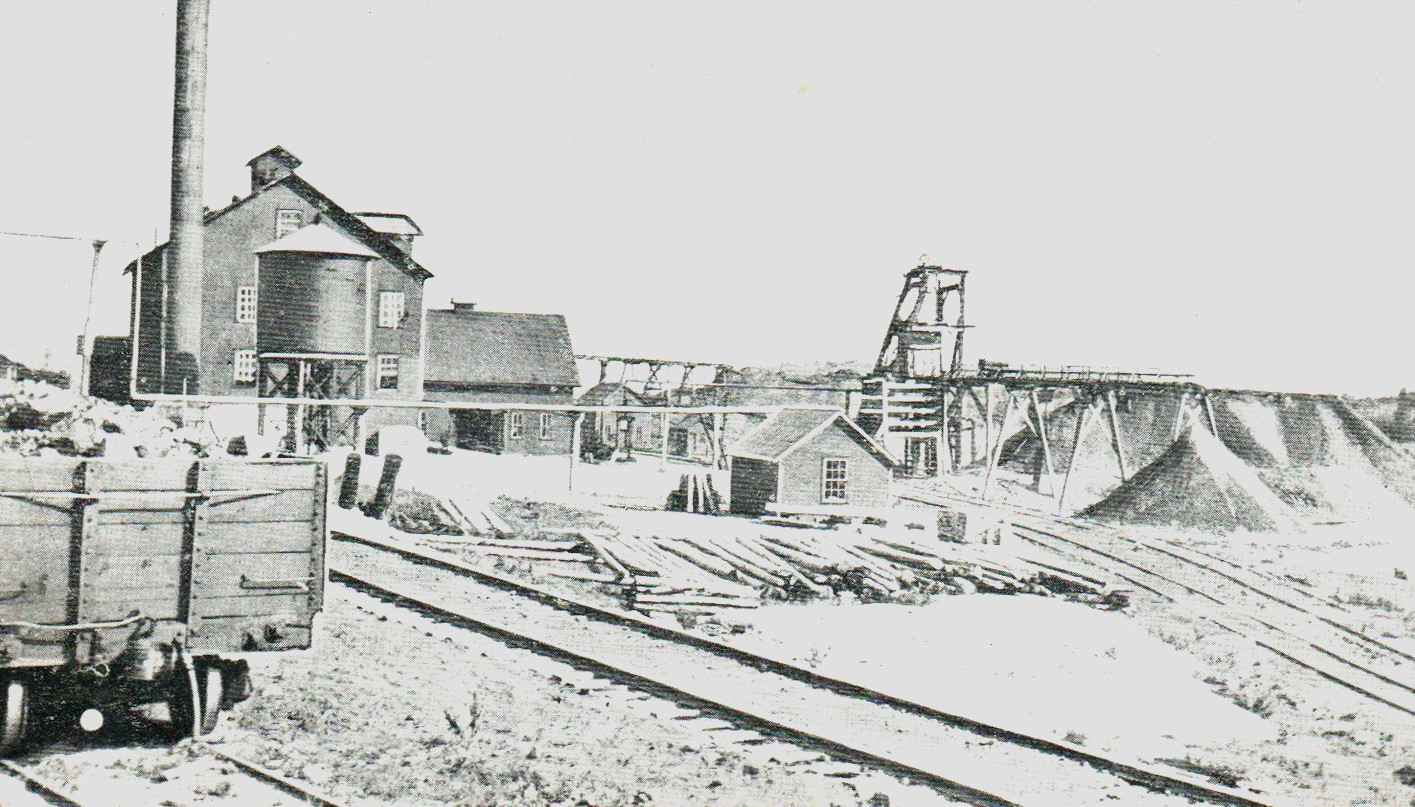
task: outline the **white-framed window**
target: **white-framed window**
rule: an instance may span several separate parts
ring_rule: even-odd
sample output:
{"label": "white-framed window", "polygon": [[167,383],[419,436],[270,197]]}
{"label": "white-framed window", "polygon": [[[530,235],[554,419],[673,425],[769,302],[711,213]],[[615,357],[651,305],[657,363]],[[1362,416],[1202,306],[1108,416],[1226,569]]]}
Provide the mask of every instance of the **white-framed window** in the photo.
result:
{"label": "white-framed window", "polygon": [[257,364],[256,351],[252,349],[239,349],[234,351],[233,358],[233,382],[238,385],[254,384],[257,376]]}
{"label": "white-framed window", "polygon": [[848,502],[847,491],[847,460],[842,458],[828,458],[822,459],[822,490],[821,499],[822,503],[839,502]]}
{"label": "white-framed window", "polygon": [[405,313],[404,302],[404,293],[400,291],[380,291],[379,296],[378,319],[378,326],[384,328],[398,328]]}
{"label": "white-framed window", "polygon": [[508,418],[508,437],[511,439],[517,439],[521,438],[523,431],[523,413],[519,412],[510,412]]}
{"label": "white-framed window", "polygon": [[377,388],[381,390],[397,390],[399,378],[399,356],[391,354],[381,354],[377,356],[376,369]]}
{"label": "white-framed window", "polygon": [[601,422],[601,431],[602,441],[606,444],[614,444],[616,437],[615,426],[615,422],[611,413],[602,413],[599,415]]}
{"label": "white-framed window", "polygon": [[551,414],[547,412],[540,413],[539,432],[539,439],[543,441],[551,440],[552,435],[552,423]]}
{"label": "white-framed window", "polygon": [[255,324],[257,320],[257,286],[250,285],[248,286],[240,286],[236,289],[235,310],[235,318],[237,323]]}
{"label": "white-framed window", "polygon": [[290,209],[281,209],[276,211],[275,228],[275,238],[279,239],[296,231],[303,226],[303,214],[300,210]]}

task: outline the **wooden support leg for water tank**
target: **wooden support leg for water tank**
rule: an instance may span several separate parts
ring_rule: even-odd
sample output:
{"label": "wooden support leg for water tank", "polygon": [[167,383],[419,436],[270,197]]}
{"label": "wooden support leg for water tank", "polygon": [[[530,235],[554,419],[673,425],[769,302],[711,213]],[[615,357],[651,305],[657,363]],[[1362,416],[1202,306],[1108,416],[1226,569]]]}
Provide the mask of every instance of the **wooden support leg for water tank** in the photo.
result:
{"label": "wooden support leg for water tank", "polygon": [[[1037,432],[1040,439],[1042,450],[1042,457],[1045,467],[1047,486],[1046,493],[1054,497],[1056,493],[1054,481],[1055,472],[1046,430],[1046,420],[1040,404],[1037,391],[1033,389],[1030,393],[1031,404],[1037,420]],[[1038,491],[1042,492],[1039,484]]]}
{"label": "wooden support leg for water tank", "polygon": [[1004,435],[1015,405],[1015,398],[1008,392],[1002,425],[997,429],[996,445],[990,445],[984,487],[982,493],[982,499],[987,500],[995,468],[999,461]]}
{"label": "wooden support leg for water tank", "polygon": [[1124,450],[1123,440],[1117,411],[1115,390],[1111,389],[1107,391],[1106,399],[1113,436],[1112,444],[1117,457],[1122,482],[1128,480],[1129,476]]}
{"label": "wooden support leg for water tank", "polygon": [[1070,460],[1057,503],[1058,512],[1064,512],[1066,498],[1070,487],[1070,483],[1078,461],[1081,448],[1094,404],[1092,401],[1087,401],[1079,416],[1072,450],[1070,456]]}

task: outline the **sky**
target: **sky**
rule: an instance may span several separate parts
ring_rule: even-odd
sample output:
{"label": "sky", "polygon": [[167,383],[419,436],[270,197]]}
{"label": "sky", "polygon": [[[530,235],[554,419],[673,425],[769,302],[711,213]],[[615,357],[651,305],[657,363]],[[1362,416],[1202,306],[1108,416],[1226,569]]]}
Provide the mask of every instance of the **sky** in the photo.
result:
{"label": "sky", "polygon": [[[428,302],[473,301],[485,309],[566,314],[577,352],[674,358],[757,366],[785,362],[874,360],[906,271],[921,261],[969,270],[967,360],[1141,367],[1193,374],[1215,386],[1375,395],[1415,386],[1415,363],[1402,338],[1414,288],[1415,52],[1407,43],[1415,12],[1411,3],[1113,2],[881,3],[427,2],[356,0],[212,0],[204,191],[213,208],[249,191],[246,160],[279,143],[304,160],[300,174],[348,209],[406,212],[425,230],[414,254],[432,273]],[[0,43],[6,111],[0,138],[7,154],[0,231],[75,236],[70,242],[0,235],[11,317],[0,318],[0,352],[33,362],[70,362],[86,301],[93,238],[104,238],[94,315],[96,333],[126,333],[128,296],[122,265],[167,232],[174,1],[52,2],[7,10]]]}

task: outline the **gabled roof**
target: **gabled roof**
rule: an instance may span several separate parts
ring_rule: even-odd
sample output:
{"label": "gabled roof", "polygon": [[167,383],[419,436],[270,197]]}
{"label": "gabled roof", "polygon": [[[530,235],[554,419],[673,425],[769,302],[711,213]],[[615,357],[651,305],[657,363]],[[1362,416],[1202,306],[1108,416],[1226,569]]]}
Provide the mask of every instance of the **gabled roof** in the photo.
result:
{"label": "gabled roof", "polygon": [[427,317],[425,382],[476,385],[544,385],[573,387],[578,385],[578,373],[565,319],[560,315],[476,311],[428,310]]}
{"label": "gabled roof", "polygon": [[288,252],[297,252],[353,256],[371,258],[379,258],[378,254],[365,246],[350,239],[323,223],[316,223],[299,229],[275,241],[255,249],[255,253]]}
{"label": "gabled roof", "polygon": [[355,212],[351,214],[376,232],[387,235],[407,236],[409,235],[420,236],[424,233],[417,224],[407,215],[394,213]]}
{"label": "gabled roof", "polygon": [[605,382],[597,385],[584,392],[579,398],[580,402],[589,405],[614,405],[639,406],[646,405],[646,399],[621,382]]}
{"label": "gabled roof", "polygon": [[877,456],[884,464],[892,466],[900,464],[885,448],[862,430],[840,410],[783,408],[741,438],[728,449],[728,455],[772,462],[779,462],[828,428],[835,426],[843,430],[864,448]]}
{"label": "gabled roof", "polygon": [[[235,200],[225,207],[205,213],[203,222],[206,226],[229,212],[237,209],[267,190],[282,185],[299,195],[365,246],[374,251],[378,256],[417,280],[422,281],[432,277],[432,273],[423,267],[387,236],[375,230],[355,215],[346,210],[296,174],[290,174],[244,197]],[[134,271],[139,261],[145,262],[157,256],[169,243],[162,243],[124,268],[124,274]],[[278,146],[251,160],[253,162],[267,155],[294,157]]]}

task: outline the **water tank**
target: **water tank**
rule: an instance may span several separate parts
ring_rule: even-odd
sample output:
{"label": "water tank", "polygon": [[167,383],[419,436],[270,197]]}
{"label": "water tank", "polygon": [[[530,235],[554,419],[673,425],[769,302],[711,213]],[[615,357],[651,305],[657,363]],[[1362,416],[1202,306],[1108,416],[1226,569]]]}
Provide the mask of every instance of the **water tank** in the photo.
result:
{"label": "water tank", "polygon": [[366,354],[365,336],[368,312],[367,262],[378,257],[374,252],[323,224],[313,224],[256,250],[259,263],[257,299],[257,353],[342,354]]}

